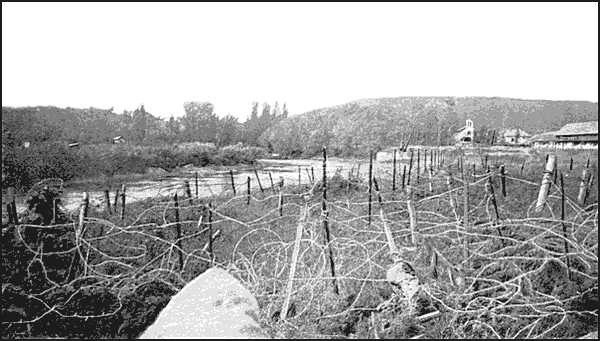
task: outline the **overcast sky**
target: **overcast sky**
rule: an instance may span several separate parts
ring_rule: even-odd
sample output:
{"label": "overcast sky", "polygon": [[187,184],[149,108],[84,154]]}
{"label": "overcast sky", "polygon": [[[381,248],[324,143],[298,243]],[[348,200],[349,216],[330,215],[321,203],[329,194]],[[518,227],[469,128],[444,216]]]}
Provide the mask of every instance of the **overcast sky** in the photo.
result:
{"label": "overcast sky", "polygon": [[164,117],[183,115],[184,101],[211,101],[219,115],[232,114],[243,120],[249,115],[252,101],[286,102],[291,114],[363,98],[406,96],[501,96],[532,99],[598,100],[598,3],[482,4],[406,4],[399,3],[332,4],[204,4],[200,3],[102,4],[36,4],[2,3],[2,106],[53,105],[57,106],[114,108],[117,113],[143,104],[150,113]]}

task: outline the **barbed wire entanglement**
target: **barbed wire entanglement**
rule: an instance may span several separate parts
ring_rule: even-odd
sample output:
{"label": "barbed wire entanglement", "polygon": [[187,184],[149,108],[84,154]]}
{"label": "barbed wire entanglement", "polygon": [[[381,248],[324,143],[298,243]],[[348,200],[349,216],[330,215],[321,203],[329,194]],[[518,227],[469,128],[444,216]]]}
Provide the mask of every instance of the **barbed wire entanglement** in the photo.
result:
{"label": "barbed wire entanglement", "polygon": [[[26,280],[20,287],[3,284],[3,328],[19,330],[44,323],[52,316],[69,319],[100,321],[122,313],[126,297],[130,297],[150,283],[160,283],[171,295],[210,266],[223,266],[243,282],[261,304],[261,321],[275,336],[312,337],[344,337],[361,332],[363,337],[391,336],[398,321],[414,327],[410,334],[443,337],[536,338],[560,335],[571,319],[596,320],[598,296],[598,215],[597,192],[590,182],[585,184],[590,204],[575,199],[581,180],[575,174],[580,167],[562,177],[555,176],[539,211],[538,193],[544,168],[539,162],[526,178],[520,160],[498,160],[501,164],[483,163],[474,167],[447,154],[444,165],[439,158],[408,177],[402,167],[393,172],[391,164],[380,164],[373,175],[375,186],[370,185],[367,167],[341,167],[327,177],[327,196],[323,195],[322,171],[303,169],[299,174],[301,183],[282,185],[263,171],[260,186],[254,177],[247,183],[238,183],[234,190],[225,180],[220,190],[209,197],[197,197],[183,184],[159,189],[158,193],[171,193],[129,204],[121,220],[122,201],[109,199],[111,209],[88,209],[83,201],[81,211],[72,212],[65,223],[45,225],[20,224],[10,231],[14,243],[24,246]],[[395,262],[386,228],[401,259],[411,265],[420,283],[415,311],[404,304],[386,278],[386,272]],[[94,298],[84,310],[80,300],[93,294]],[[433,313],[431,321],[421,317]],[[10,233],[3,231],[4,240]]]}

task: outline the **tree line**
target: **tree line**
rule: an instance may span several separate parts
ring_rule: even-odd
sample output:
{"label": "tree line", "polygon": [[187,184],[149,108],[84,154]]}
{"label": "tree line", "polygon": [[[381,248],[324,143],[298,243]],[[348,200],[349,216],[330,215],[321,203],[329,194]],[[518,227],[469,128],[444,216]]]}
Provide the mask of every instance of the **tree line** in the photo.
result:
{"label": "tree line", "polygon": [[219,147],[241,143],[245,145],[258,145],[259,138],[266,130],[288,117],[288,109],[285,102],[281,107],[277,101],[272,105],[266,102],[261,105],[257,102],[252,103],[250,116],[242,123],[234,115],[217,116],[212,103],[191,101],[184,103],[184,115],[180,117],[172,116],[168,119],[162,119],[147,111],[143,105],[131,111],[126,110],[121,114],[114,113],[113,109],[90,108],[86,109],[47,107],[2,108],[2,127],[3,147],[21,147],[27,142],[31,144],[65,142],[63,143],[78,142],[82,144],[96,144],[111,143],[114,137],[121,136],[128,143],[139,145],[192,142],[212,143]]}

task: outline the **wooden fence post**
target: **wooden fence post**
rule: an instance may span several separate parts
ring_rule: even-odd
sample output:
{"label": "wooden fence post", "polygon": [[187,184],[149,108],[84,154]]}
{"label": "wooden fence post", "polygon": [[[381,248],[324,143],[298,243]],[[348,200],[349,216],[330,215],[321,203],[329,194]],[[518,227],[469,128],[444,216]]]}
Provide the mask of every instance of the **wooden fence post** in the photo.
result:
{"label": "wooden fence post", "polygon": [[372,205],[372,179],[373,159],[373,153],[374,152],[370,151],[369,158],[369,170],[368,191],[368,224],[370,227],[371,223]]}
{"label": "wooden fence post", "polygon": [[198,178],[198,172],[195,172],[195,195],[197,199],[199,195]]}
{"label": "wooden fence post", "polygon": [[279,216],[282,217],[283,215],[283,182],[284,184],[283,178],[284,177],[280,176],[279,189],[279,204],[278,202],[279,210]]}
{"label": "wooden fence post", "polygon": [[327,172],[326,174],[327,158],[326,148],[324,145],[323,150],[323,180],[322,205],[323,225],[326,235],[326,244],[329,250],[329,257],[333,288],[335,295],[339,294],[339,290],[337,285],[335,271],[335,265],[333,257],[333,251],[330,244],[330,233],[328,221],[327,198]]}
{"label": "wooden fence post", "polygon": [[298,166],[298,186],[302,185],[301,184],[301,168],[302,167]]}
{"label": "wooden fence post", "polygon": [[526,160],[523,160],[523,162],[520,169],[520,176],[524,175],[523,174],[523,171],[525,166]]}
{"label": "wooden fence post", "polygon": [[407,181],[407,186],[411,185],[410,184],[411,179],[411,175],[413,160],[413,151],[411,148],[411,151],[409,163],[409,167]]}
{"label": "wooden fence post", "polygon": [[506,197],[506,183],[505,170],[505,166],[503,165],[500,166],[501,184],[501,189],[503,197]]}
{"label": "wooden fence post", "polygon": [[315,167],[311,166],[311,171],[313,184],[315,181],[314,168]]}
{"label": "wooden fence post", "polygon": [[452,174],[448,173],[450,174],[446,175],[446,184],[449,197],[449,200],[451,208],[455,211],[456,209],[454,199],[452,192]]}
{"label": "wooden fence post", "polygon": [[416,167],[417,173],[417,184],[421,183],[420,182],[420,149],[417,149],[417,169]]}
{"label": "wooden fence post", "polygon": [[551,177],[555,167],[555,162],[556,158],[555,155],[549,155],[546,162],[545,169],[543,173],[543,177],[539,192],[535,209],[535,212],[541,212],[546,202],[547,196],[550,189]]}
{"label": "wooden fence post", "polygon": [[9,221],[12,214],[12,220],[15,225],[19,224],[18,214],[16,208],[16,206],[15,191],[13,187],[9,187],[7,190],[9,199],[10,200],[9,205],[10,207],[8,211],[9,217]]}
{"label": "wooden fence post", "polygon": [[254,168],[254,172],[257,179],[257,180],[261,193],[264,193],[264,191],[257,172],[256,168]]}
{"label": "wooden fence post", "polygon": [[119,194],[120,196],[119,192],[119,188],[117,188],[115,192],[114,200],[114,204],[113,206],[115,210],[115,214],[117,211],[118,204]]}
{"label": "wooden fence post", "polygon": [[406,170],[406,165],[403,165],[402,182],[402,190],[406,189],[405,188],[405,184]]}
{"label": "wooden fence post", "polygon": [[570,159],[569,171],[572,171],[573,167],[573,159],[571,156]]}
{"label": "wooden fence post", "polygon": [[126,201],[126,186],[123,184],[121,187],[121,220],[124,220],[125,215]]}
{"label": "wooden fence post", "polygon": [[424,149],[423,165],[423,168],[426,169],[427,169],[427,149]]}
{"label": "wooden fence post", "polygon": [[16,224],[14,215],[13,214],[13,209],[12,205],[14,196],[14,191],[13,187],[8,187],[7,190],[8,203],[6,205],[7,212],[9,220],[9,224]]}
{"label": "wooden fence post", "polygon": [[179,270],[182,271],[183,269],[183,258],[181,240],[181,229],[180,222],[179,209],[178,196],[176,192],[174,195],[174,203],[176,226],[177,237],[176,244],[178,248],[179,264]]}
{"label": "wooden fence post", "polygon": [[567,227],[565,223],[565,201],[564,182],[563,175],[561,171],[560,175],[561,197],[561,221],[563,232],[563,237],[565,238],[564,245],[566,261],[568,273],[569,280],[573,279],[572,278],[570,268],[570,259],[568,255],[569,251],[567,239]]}
{"label": "wooden fence post", "polygon": [[190,185],[188,180],[184,180],[184,186],[186,195],[188,199],[191,199],[192,197]]}
{"label": "wooden fence post", "polygon": [[[492,177],[492,173],[491,173],[489,168],[488,168],[487,172],[488,180],[487,178],[486,188],[488,192],[488,193],[491,197],[491,199],[495,214],[495,219],[492,223],[497,224],[500,219],[497,206]],[[499,233],[501,237],[500,229]]]}
{"label": "wooden fence post", "polygon": [[398,150],[394,149],[393,154],[393,163],[392,182],[392,192],[395,192],[396,188],[396,155],[397,151]]}
{"label": "wooden fence post", "polygon": [[247,205],[250,205],[251,193],[251,179],[249,175],[247,178]]}
{"label": "wooden fence post", "polygon": [[213,266],[214,262],[213,241],[212,234],[213,236],[212,217],[212,205],[210,201],[209,200],[208,207],[208,218],[209,238],[209,249],[210,265]]}
{"label": "wooden fence post", "polygon": [[110,216],[111,212],[111,207],[109,194],[109,190],[107,188],[104,192],[105,196],[106,206],[106,211]]}
{"label": "wooden fence post", "polygon": [[233,195],[236,196],[236,190],[234,178],[233,172],[230,168],[230,174],[231,184],[233,192]]}
{"label": "wooden fence post", "polygon": [[57,212],[57,198],[53,199],[53,213],[52,224],[56,224]]}

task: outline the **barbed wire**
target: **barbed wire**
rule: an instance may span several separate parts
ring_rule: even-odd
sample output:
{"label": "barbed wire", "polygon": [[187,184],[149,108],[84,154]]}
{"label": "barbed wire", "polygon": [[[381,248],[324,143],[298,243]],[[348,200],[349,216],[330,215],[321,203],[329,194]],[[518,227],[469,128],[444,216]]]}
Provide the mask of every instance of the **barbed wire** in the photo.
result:
{"label": "barbed wire", "polygon": [[[280,189],[264,181],[264,193],[253,189],[248,200],[244,184],[238,184],[235,197],[229,183],[223,181],[221,191],[208,198],[183,198],[178,208],[183,219],[174,222],[170,213],[175,209],[173,201],[163,199],[162,194],[185,193],[181,185],[170,184],[160,189],[154,199],[145,201],[149,205],[122,224],[98,217],[86,217],[81,231],[74,216],[71,223],[45,226],[22,224],[15,228],[15,237],[32,256],[27,266],[30,277],[35,272],[43,276],[43,284],[26,293],[26,299],[42,306],[35,316],[20,320],[2,321],[3,324],[33,324],[52,313],[65,318],[101,318],[116,314],[122,306],[122,299],[147,283],[158,281],[177,291],[211,264],[229,269],[262,303],[265,316],[270,317],[281,308],[286,297],[296,225],[302,224],[302,231],[290,296],[296,307],[294,315],[282,322],[305,336],[333,336],[303,329],[303,323],[331,319],[357,312],[385,314],[377,308],[389,298],[382,294],[388,286],[384,272],[392,264],[383,224],[390,227],[394,241],[413,265],[420,282],[420,295],[446,314],[454,336],[465,337],[477,331],[486,337],[511,338],[515,337],[539,338],[549,334],[571,315],[597,316],[597,310],[573,309],[571,303],[597,289],[598,259],[598,203],[581,207],[567,196],[564,201],[569,215],[562,221],[553,208],[561,200],[560,188],[554,184],[542,214],[534,212],[535,200],[527,205],[525,217],[510,218],[510,200],[501,201],[497,208],[503,217],[496,222],[491,196],[484,190],[488,180],[500,176],[495,172],[457,177],[446,171],[436,171],[430,179],[424,172],[420,183],[410,185],[416,190],[417,245],[412,245],[406,193],[401,189],[372,192],[381,195],[380,214],[364,214],[368,185],[358,177],[343,178],[342,171],[355,171],[354,167],[340,167],[334,174],[348,181],[331,185],[328,190],[341,192],[327,202],[327,212],[321,212],[320,181],[313,180],[300,186],[286,186],[281,189],[285,214],[279,215]],[[69,304],[86,289],[99,287],[109,290],[113,299],[101,313],[89,314],[72,311]],[[43,243],[29,241],[22,233],[28,228],[49,233],[61,229],[73,237],[73,246],[64,250],[45,250]],[[556,271],[588,283],[583,291],[547,291],[540,279],[554,267]],[[62,280],[51,276],[51,259],[70,256],[82,267],[77,271],[70,269]],[[340,287],[339,299],[326,300],[331,294],[328,249],[333,251],[337,282]],[[537,188],[540,184],[506,174],[513,187]],[[220,232],[221,243],[217,243],[216,258],[207,249],[210,231]],[[332,230],[329,242],[324,240],[321,222],[326,217]],[[462,206],[466,181],[470,189],[468,213]],[[377,176],[386,182],[391,176],[387,170],[378,169]],[[69,293],[59,301],[51,299],[56,291]],[[182,237],[174,236],[177,225],[181,227]],[[209,211],[213,221],[205,220]],[[568,244],[568,253],[562,248]]]}

